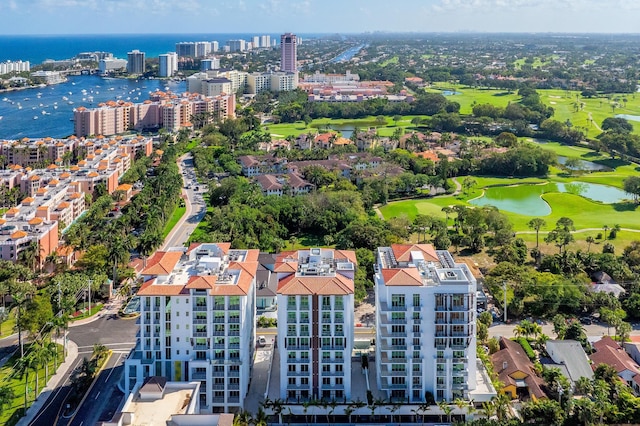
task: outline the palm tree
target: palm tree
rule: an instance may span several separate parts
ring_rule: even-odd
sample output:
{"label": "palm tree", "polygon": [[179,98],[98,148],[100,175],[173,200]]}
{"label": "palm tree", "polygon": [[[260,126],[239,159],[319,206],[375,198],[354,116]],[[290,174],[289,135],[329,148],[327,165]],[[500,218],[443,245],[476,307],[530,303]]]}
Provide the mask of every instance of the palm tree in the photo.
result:
{"label": "palm tree", "polygon": [[487,419],[491,419],[492,417],[496,415],[496,405],[494,400],[490,400],[492,401],[487,401],[482,403],[482,408]]}
{"label": "palm tree", "polygon": [[443,206],[441,210],[444,214],[445,212],[445,224],[448,228],[448,225],[449,215],[454,212],[453,208],[449,206]]}
{"label": "palm tree", "polygon": [[268,417],[262,408],[263,407],[259,407],[256,415],[253,421],[254,426],[267,426],[268,424]]}
{"label": "palm tree", "polygon": [[546,222],[544,219],[538,218],[532,218],[528,223],[528,227],[531,229],[535,230],[536,234],[536,248],[539,248],[539,233],[540,229],[546,226]]}
{"label": "palm tree", "polygon": [[27,356],[22,356],[18,360],[14,368],[15,377],[19,377],[20,379],[25,378],[24,397],[24,410],[26,411],[28,403],[29,381],[29,371],[33,369],[36,362],[32,354],[28,354]]}
{"label": "palm tree", "polygon": [[595,239],[591,236],[587,236],[586,239],[586,241],[588,245],[587,253],[591,252],[590,251],[590,247],[595,241]]}
{"label": "palm tree", "polygon": [[21,353],[21,357],[24,357],[24,347],[22,339],[22,322],[21,320],[23,311],[29,301],[34,290],[35,290],[33,286],[30,282],[14,281],[11,291],[16,310],[16,323],[18,330],[18,337]]}

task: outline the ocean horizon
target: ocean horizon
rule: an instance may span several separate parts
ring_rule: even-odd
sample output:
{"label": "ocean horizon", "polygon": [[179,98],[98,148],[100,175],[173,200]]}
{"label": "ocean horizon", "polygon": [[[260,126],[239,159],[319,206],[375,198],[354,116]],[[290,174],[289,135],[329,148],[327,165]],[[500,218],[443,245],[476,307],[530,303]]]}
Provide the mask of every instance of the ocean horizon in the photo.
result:
{"label": "ocean horizon", "polygon": [[[115,57],[126,59],[127,52],[137,49],[144,52],[148,58],[155,57],[166,52],[174,52],[176,43],[186,41],[218,41],[221,48],[228,40],[239,39],[250,41],[253,36],[270,35],[272,40],[279,40],[280,34],[268,33],[250,33],[241,33],[147,34],[116,34],[56,35],[0,35],[0,62],[9,61],[28,61],[33,65],[39,64],[48,59],[58,60],[69,59],[82,52],[104,51],[113,53]],[[303,38],[315,38],[324,34],[298,34]]]}

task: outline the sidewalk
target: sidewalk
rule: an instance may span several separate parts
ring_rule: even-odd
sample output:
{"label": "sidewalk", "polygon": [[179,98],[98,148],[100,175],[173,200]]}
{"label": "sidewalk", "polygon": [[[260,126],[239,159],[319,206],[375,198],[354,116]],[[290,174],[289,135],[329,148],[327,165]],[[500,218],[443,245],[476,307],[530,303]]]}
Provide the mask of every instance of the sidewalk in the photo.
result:
{"label": "sidewalk", "polygon": [[69,327],[75,327],[88,324],[99,319],[104,316],[112,315],[113,314],[117,314],[122,304],[125,299],[118,296],[114,296],[110,301],[104,304],[103,308],[91,317],[86,318],[69,323]]}
{"label": "sidewalk", "polygon": [[[46,387],[39,394],[37,399],[28,409],[25,416],[18,421],[17,426],[27,426],[35,417],[45,404],[50,396],[56,389],[64,377],[75,361],[78,355],[78,347],[76,343],[69,340],[67,343],[67,356],[65,360],[58,368],[57,372],[49,380]],[[57,343],[62,344],[62,339],[53,339]]]}

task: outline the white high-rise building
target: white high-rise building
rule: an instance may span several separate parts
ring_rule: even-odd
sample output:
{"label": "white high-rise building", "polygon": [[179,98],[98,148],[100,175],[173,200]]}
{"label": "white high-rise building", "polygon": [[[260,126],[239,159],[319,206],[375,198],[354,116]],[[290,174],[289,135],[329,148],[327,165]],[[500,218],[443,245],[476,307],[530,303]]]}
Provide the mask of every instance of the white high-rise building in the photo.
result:
{"label": "white high-rise building", "polygon": [[98,63],[98,67],[100,75],[105,75],[115,71],[122,70],[126,69],[127,65],[127,60],[114,58],[107,58],[103,59],[100,59]]}
{"label": "white high-rise building", "polygon": [[145,53],[138,50],[134,50],[128,53],[127,66],[127,72],[130,74],[144,74],[145,70]]}
{"label": "white high-rise building", "polygon": [[469,400],[469,393],[476,389],[476,281],[467,265],[456,263],[448,251],[438,250],[427,244],[398,244],[378,249],[375,272],[376,340],[377,387],[386,397],[416,403],[425,402],[426,392],[431,392],[437,401],[452,401],[458,398]]}
{"label": "white high-rise building", "polygon": [[219,49],[219,45],[218,41],[212,41],[210,44],[211,48],[211,52],[217,52]]}
{"label": "white high-rise building", "polygon": [[263,48],[270,48],[271,46],[271,40],[270,35],[262,35],[260,38],[260,46]]}
{"label": "white high-rise building", "polygon": [[280,359],[280,398],[289,402],[297,402],[322,399],[327,400],[351,400],[351,356],[354,340],[354,277],[356,265],[355,252],[320,248],[312,248],[294,252],[280,253],[273,268],[278,278],[277,298],[278,310],[278,347]]}
{"label": "white high-rise building", "polygon": [[211,43],[209,42],[196,42],[195,45],[195,56],[199,58],[205,57],[209,55],[211,51]]}
{"label": "white high-rise building", "polygon": [[260,36],[253,36],[252,39],[252,48],[255,49],[259,48],[261,47],[260,40]]}
{"label": "white high-rise building", "polygon": [[169,53],[159,55],[159,77],[171,77],[177,72],[178,68],[178,54],[174,52],[167,52]]}
{"label": "white high-rise building", "polygon": [[157,253],[147,261],[147,267],[142,271],[143,283],[138,292],[140,299],[140,333],[134,353],[125,363],[125,394],[150,376],[161,376],[174,381],[187,382],[200,381],[199,405],[202,413],[228,412],[243,408],[248,389],[255,345],[255,280],[258,263],[259,250],[233,250],[228,243],[205,243],[187,248],[180,247]]}
{"label": "white high-rise building", "polygon": [[287,72],[297,72],[297,38],[295,34],[287,33],[281,35],[281,70]]}
{"label": "white high-rise building", "polygon": [[201,62],[201,71],[205,71],[219,69],[220,67],[220,59],[216,57],[212,57],[214,58],[203,59]]}
{"label": "white high-rise building", "polygon": [[0,62],[0,75],[7,74],[13,72],[30,72],[30,65],[29,61],[20,61],[22,60],[13,62],[12,61]]}

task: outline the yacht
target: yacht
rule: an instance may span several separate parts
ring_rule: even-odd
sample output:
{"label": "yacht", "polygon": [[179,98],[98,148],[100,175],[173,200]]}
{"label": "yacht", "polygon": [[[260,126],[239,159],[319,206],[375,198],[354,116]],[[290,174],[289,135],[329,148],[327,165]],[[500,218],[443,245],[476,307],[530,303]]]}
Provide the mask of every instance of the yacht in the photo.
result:
{"label": "yacht", "polygon": [[38,116],[34,116],[33,119],[33,120],[37,120],[39,117]]}

